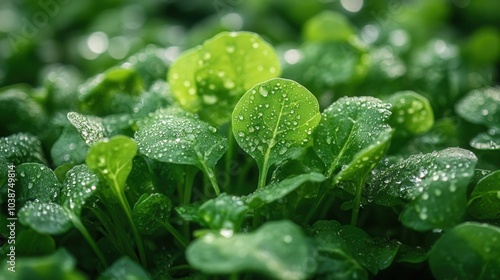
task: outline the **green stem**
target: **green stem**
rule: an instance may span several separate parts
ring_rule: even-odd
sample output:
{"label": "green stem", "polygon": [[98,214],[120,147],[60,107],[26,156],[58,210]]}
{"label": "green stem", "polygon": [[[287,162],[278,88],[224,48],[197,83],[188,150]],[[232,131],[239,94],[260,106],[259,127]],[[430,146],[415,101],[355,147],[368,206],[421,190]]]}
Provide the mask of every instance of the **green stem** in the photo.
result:
{"label": "green stem", "polygon": [[261,208],[259,207],[254,210],[254,214],[253,218],[252,225],[254,229],[258,228],[259,224],[260,226],[261,218]]}
{"label": "green stem", "polygon": [[259,190],[265,187],[266,185],[268,171],[269,167],[267,165],[267,160],[265,160],[263,165],[262,168],[259,169],[259,175],[258,188]]}
{"label": "green stem", "polygon": [[193,184],[195,175],[197,170],[191,167],[192,166],[187,166],[187,169],[185,175],[184,189],[183,191],[184,193],[183,202],[185,205],[190,203],[191,199]]}
{"label": "green stem", "polygon": [[307,223],[311,220],[313,216],[316,212],[319,206],[321,205],[324,198],[327,192],[324,190],[325,188],[323,183],[319,191],[317,198],[313,207],[311,207],[307,214],[307,215],[304,222]]}
{"label": "green stem", "polygon": [[115,186],[115,190],[117,190],[117,194],[118,197],[121,205],[125,212],[128,221],[132,230],[133,235],[136,243],[139,254],[139,256],[141,263],[144,267],[147,267],[147,263],[145,251],[141,236],[140,235],[134,222],[132,216],[132,211],[127,201],[126,200],[124,193],[118,191],[120,189],[118,183],[115,178],[114,182]]}
{"label": "green stem", "polygon": [[102,263],[104,267],[107,267],[107,263],[101,251],[87,230],[83,225],[78,217],[71,213],[70,218],[72,222],[75,227],[82,235],[86,240],[98,258],[101,263]]}
{"label": "green stem", "polygon": [[364,179],[361,179],[356,182],[356,193],[353,202],[353,207],[351,219],[351,224],[352,226],[356,226],[357,225],[360,208],[361,197],[362,189],[364,183]]}
{"label": "green stem", "polygon": [[230,185],[231,164],[234,156],[234,152],[235,140],[234,138],[231,123],[228,128],[228,136],[227,134],[228,140],[228,149],[225,155],[225,170],[227,175],[227,179],[224,183],[224,186],[223,186],[226,191],[226,192],[230,192],[230,188],[231,184]]}
{"label": "green stem", "polygon": [[204,161],[201,161],[203,169],[203,170],[207,176],[211,183],[214,189],[216,196],[219,196],[220,194],[220,188],[217,181],[213,168],[208,168]]}
{"label": "green stem", "polygon": [[169,232],[183,247],[184,248],[186,248],[188,244],[188,242],[173,226],[168,222],[161,223]]}

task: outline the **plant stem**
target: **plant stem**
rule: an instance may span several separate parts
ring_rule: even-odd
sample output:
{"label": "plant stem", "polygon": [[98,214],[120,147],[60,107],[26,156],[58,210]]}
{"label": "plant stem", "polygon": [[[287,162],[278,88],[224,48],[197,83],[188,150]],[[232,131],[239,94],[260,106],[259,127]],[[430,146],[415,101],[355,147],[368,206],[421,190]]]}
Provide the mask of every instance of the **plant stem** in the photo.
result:
{"label": "plant stem", "polygon": [[262,167],[262,168],[259,169],[259,178],[258,185],[257,189],[259,190],[265,187],[266,185],[268,171],[269,167],[267,165],[267,161],[265,161]]}
{"label": "plant stem", "polygon": [[190,166],[188,166],[185,175],[184,189],[183,192],[184,193],[183,202],[185,204],[189,204],[191,200],[192,190],[193,186],[194,178],[196,174],[196,170]]}
{"label": "plant stem", "polygon": [[101,251],[85,227],[84,227],[79,218],[74,215],[74,214],[70,213],[70,219],[75,227],[82,235],[86,240],[98,258],[101,263],[102,263],[104,267],[107,267],[107,263]]}
{"label": "plant stem", "polygon": [[228,149],[225,155],[225,171],[227,175],[227,179],[224,183],[224,186],[223,186],[226,191],[226,192],[230,192],[230,188],[231,184],[230,183],[231,165],[234,155],[235,140],[233,134],[232,130],[232,126],[233,125],[229,124],[227,138],[228,136]]}
{"label": "plant stem", "polygon": [[305,223],[309,223],[309,222],[312,218],[316,212],[319,206],[322,202],[327,192],[323,189],[325,189],[324,184],[322,184],[318,193],[318,194],[317,198],[313,207],[311,207],[307,214],[307,215],[305,218]]}
{"label": "plant stem", "polygon": [[141,263],[144,267],[147,267],[147,263],[145,251],[141,236],[140,235],[134,222],[132,216],[132,211],[125,197],[124,193],[120,191],[119,185],[115,178],[113,178],[113,182],[115,186],[116,194],[118,197],[121,205],[125,212],[128,221],[132,230],[133,235],[136,243],[139,254],[139,256]]}
{"label": "plant stem", "polygon": [[168,222],[161,223],[169,232],[183,247],[184,248],[186,248],[188,244],[187,240]]}
{"label": "plant stem", "polygon": [[202,164],[203,170],[207,176],[211,183],[214,189],[216,196],[219,196],[220,194],[220,188],[217,181],[213,168],[208,168],[204,161],[200,161]]}
{"label": "plant stem", "polygon": [[364,183],[364,179],[360,179],[356,182],[355,187],[356,185],[356,193],[353,202],[353,206],[351,220],[351,224],[352,226],[356,226],[357,225],[360,208],[361,197],[362,189]]}
{"label": "plant stem", "polygon": [[254,214],[253,218],[252,223],[253,228],[255,229],[259,226],[261,218],[261,208],[259,207],[254,210]]}

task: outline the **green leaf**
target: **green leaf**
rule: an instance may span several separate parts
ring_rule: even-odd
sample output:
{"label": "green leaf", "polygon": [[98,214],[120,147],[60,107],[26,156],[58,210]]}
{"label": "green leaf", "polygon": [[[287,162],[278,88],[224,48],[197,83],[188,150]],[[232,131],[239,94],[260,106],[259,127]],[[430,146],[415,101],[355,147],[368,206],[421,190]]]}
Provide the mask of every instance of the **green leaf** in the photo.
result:
{"label": "green leaf", "polygon": [[207,201],[198,209],[198,214],[203,223],[207,225],[212,229],[219,230],[222,236],[229,237],[233,235],[233,232],[239,231],[242,223],[248,210],[248,206],[242,201],[242,199],[236,196],[230,196],[224,193],[215,198]]}
{"label": "green leaf", "polygon": [[485,177],[480,180],[474,189],[470,196],[467,210],[469,214],[475,218],[480,219],[500,219],[500,169],[498,171],[491,173]]}
{"label": "green leaf", "polygon": [[36,231],[40,233],[51,234],[51,235],[64,233],[73,226],[67,211],[59,205],[53,202],[46,202],[46,203],[34,201],[28,201],[23,208],[19,209],[18,215],[19,221],[23,224],[29,226]]}
{"label": "green leaf", "polygon": [[151,279],[148,273],[138,264],[133,261],[127,257],[122,257],[116,261],[108,268],[97,278],[100,280],[124,280],[122,279],[131,280],[147,280]]}
{"label": "green leaf", "polygon": [[291,80],[276,78],[254,86],[240,100],[234,109],[232,117],[233,133],[240,147],[255,159],[259,168],[261,177],[259,181],[259,187],[264,187],[267,172],[271,165],[288,158],[301,149],[309,142],[311,135],[320,120],[319,106],[315,97],[306,88]]}
{"label": "green leaf", "polygon": [[153,234],[159,229],[163,227],[165,223],[168,223],[172,206],[170,199],[162,194],[156,193],[151,194],[144,194],[135,205],[132,212],[133,218],[139,230],[144,234]]}
{"label": "green leaf", "polygon": [[168,80],[175,96],[183,108],[190,112],[199,114],[201,118],[217,126],[228,122],[231,118],[231,112],[242,95],[254,85],[278,76],[281,70],[279,60],[272,47],[256,34],[248,32],[223,32],[204,42],[204,44],[188,51],[181,55],[172,65],[168,74]]}
{"label": "green leaf", "polygon": [[147,88],[157,80],[164,80],[167,74],[168,67],[170,63],[168,59],[167,49],[159,48],[153,45],[148,45],[146,48],[140,51],[129,57],[127,62],[130,63],[131,67],[136,70],[141,77],[144,83]]}
{"label": "green leaf", "polygon": [[256,190],[255,192],[246,197],[246,202],[250,208],[257,208],[283,198],[295,190],[306,182],[322,182],[327,178],[320,173],[316,173],[312,173],[299,175],[289,178],[283,180],[278,182],[274,182],[268,185],[264,188]]}
{"label": "green leaf", "polygon": [[321,120],[317,128],[314,133],[314,148],[318,155],[324,163],[328,171],[326,173],[329,178],[335,171],[353,161],[356,155],[361,151],[376,142],[380,134],[386,132],[389,128],[386,122],[391,113],[389,110],[390,104],[384,103],[378,99],[371,97],[343,97],[331,105],[323,111]]}
{"label": "green leaf", "polygon": [[419,231],[424,231],[438,228],[445,229],[452,227],[462,220],[466,204],[466,195],[468,182],[472,178],[477,160],[476,156],[470,151],[458,148],[450,148],[426,154],[418,154],[396,163],[383,170],[374,178],[368,189],[370,200],[374,199],[377,204],[388,206],[400,204],[404,202],[405,206],[400,218],[404,225]]}
{"label": "green leaf", "polygon": [[40,133],[46,125],[48,118],[44,108],[31,97],[30,94],[32,90],[24,85],[15,85],[7,87],[0,88],[0,123],[2,123],[2,130],[6,130],[4,133],[12,134],[10,133],[26,132],[36,134]]}
{"label": "green leaf", "polygon": [[[334,178],[334,182],[346,181],[359,182],[359,180],[363,180],[377,164],[384,155],[389,147],[393,130],[387,129],[386,131],[382,132],[376,140],[371,144],[356,154],[353,158],[351,162],[344,166],[338,174]],[[348,184],[342,184],[341,187],[353,195],[356,191],[355,189],[351,189],[352,185]]]}
{"label": "green leaf", "polygon": [[9,265],[6,261],[0,270],[0,279],[18,280],[37,279],[47,279],[70,280],[83,280],[88,279],[75,269],[76,262],[75,258],[64,249],[58,249],[55,253],[41,257],[25,257],[16,259],[15,273],[8,270]]}
{"label": "green leaf", "polygon": [[142,123],[135,135],[135,139],[138,143],[139,151],[150,158],[160,161],[173,163],[194,165],[203,170],[205,165],[213,168],[217,162],[227,150],[227,140],[217,133],[216,129],[207,123],[199,119],[195,115],[173,108],[158,110]]}
{"label": "green leaf", "polygon": [[71,125],[67,125],[63,130],[62,134],[60,135],[58,139],[53,145],[51,149],[51,157],[55,165],[58,166],[65,164],[79,164],[84,162],[89,147],[82,138],[80,134],[76,128]]}
{"label": "green leaf", "polygon": [[93,116],[89,116],[80,114],[76,112],[70,112],[66,115],[68,119],[75,128],[80,132],[81,136],[85,141],[87,145],[91,146],[100,140],[106,137],[105,129],[101,118]]}
{"label": "green leaf", "polygon": [[61,190],[61,186],[52,170],[42,164],[34,163],[25,163],[16,167],[16,172],[18,180],[17,187],[18,185],[18,207],[22,207],[26,202],[35,200],[42,203],[55,201],[60,194]]}
{"label": "green leaf", "polygon": [[97,176],[88,169],[86,165],[78,165],[69,170],[63,183],[62,196],[59,201],[60,201],[61,206],[72,212],[79,218],[81,211],[87,199],[95,193],[99,184],[99,180]]}
{"label": "green leaf", "polygon": [[130,113],[131,109],[136,102],[139,96],[144,90],[144,86],[141,77],[133,68],[120,67],[112,68],[103,73],[97,75],[91,78],[79,87],[80,111],[85,114],[91,114],[101,116],[120,113]]}
{"label": "green leaf", "polygon": [[201,238],[191,243],[186,252],[187,259],[191,266],[205,273],[214,274],[228,274],[249,271],[265,274],[271,277],[281,279],[304,279],[315,269],[315,264],[312,260],[310,249],[304,235],[299,227],[288,221],[278,221],[276,222],[268,222],[253,233],[247,234],[235,234],[231,238],[227,238],[212,234],[208,234]]}
{"label": "green leaf", "polygon": [[369,60],[366,60],[365,51],[348,43],[342,42],[316,42],[312,43],[307,43],[298,50],[301,58],[297,63],[289,65],[283,69],[283,77],[297,81],[313,92],[319,94],[331,90],[335,87],[348,82],[353,81],[364,75],[367,69]]}
{"label": "green leaf", "polygon": [[30,229],[24,230],[17,234],[16,239],[16,253],[20,256],[41,256],[50,254],[54,252],[56,247],[54,240],[50,235],[46,234],[42,234]]}
{"label": "green leaf", "polygon": [[356,227],[348,225],[343,226],[337,221],[332,220],[330,221],[318,221],[313,225],[312,230],[314,233],[313,237],[316,242],[320,252],[331,253],[335,255],[344,255],[343,265],[347,266],[349,264],[354,267],[353,270],[358,270],[357,274],[364,274],[359,269],[355,269],[357,262],[375,275],[380,271],[390,266],[394,260],[401,245],[402,244],[394,240],[390,241],[376,238],[372,238],[362,230]]}
{"label": "green leaf", "polygon": [[461,117],[474,124],[481,124],[491,128],[500,128],[500,87],[490,87],[471,91],[455,105],[456,111]]}
{"label": "green leaf", "polygon": [[435,244],[429,254],[429,261],[431,270],[436,279],[498,279],[500,276],[500,228],[491,225],[474,223],[468,222],[457,226],[442,236]]}
{"label": "green leaf", "polygon": [[[308,41],[317,41],[321,42],[330,41],[347,41],[352,36],[356,34],[353,27],[350,23],[346,16],[340,13],[328,10],[329,11],[324,11],[310,19],[304,24],[303,30],[304,38]],[[336,32],[332,32],[333,29]]]}
{"label": "green leaf", "polygon": [[474,148],[475,148],[479,150],[500,150],[500,128],[496,128],[498,129],[491,129],[487,131],[489,132],[481,133],[479,134],[472,139],[471,138],[470,145]]}
{"label": "green leaf", "polygon": [[124,193],[125,184],[128,176],[132,168],[132,161],[137,152],[137,145],[133,140],[125,136],[116,136],[112,138],[95,144],[90,149],[87,155],[86,162],[88,168],[94,172],[107,183],[107,185],[113,188],[119,188],[112,190],[117,194]]}
{"label": "green leaf", "polygon": [[26,133],[17,133],[19,134],[14,134],[7,137],[0,138],[0,157],[5,159],[9,163],[16,165],[26,162],[46,163],[40,141],[36,137]]}
{"label": "green leaf", "polygon": [[401,91],[403,92],[398,92],[392,95],[387,99],[385,101],[392,104],[391,108],[392,114],[389,122],[392,127],[396,129],[396,134],[404,136],[409,135],[415,135],[424,133],[431,129],[434,124],[434,114],[429,102],[424,96],[412,91]]}

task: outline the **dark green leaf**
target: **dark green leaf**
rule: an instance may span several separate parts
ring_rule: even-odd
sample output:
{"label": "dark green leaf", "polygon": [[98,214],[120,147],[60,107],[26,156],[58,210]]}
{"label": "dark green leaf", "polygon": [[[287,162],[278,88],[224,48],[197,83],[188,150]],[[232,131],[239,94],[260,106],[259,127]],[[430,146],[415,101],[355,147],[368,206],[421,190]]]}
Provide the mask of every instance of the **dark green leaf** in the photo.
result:
{"label": "dark green leaf", "polygon": [[170,199],[162,194],[156,193],[151,194],[144,194],[135,205],[132,212],[133,218],[138,228],[142,233],[147,234],[152,234],[164,226],[164,224],[169,222],[170,213],[172,205]]}
{"label": "dark green leaf", "polygon": [[470,223],[465,223],[457,226],[442,236],[435,244],[429,254],[429,261],[431,270],[436,279],[490,279],[492,280],[500,278],[500,228],[486,224]]}
{"label": "dark green leaf", "polygon": [[318,155],[323,161],[328,171],[326,174],[331,177],[334,171],[350,163],[360,151],[375,143],[380,134],[388,130],[387,120],[391,113],[389,110],[390,104],[384,103],[378,99],[371,97],[344,97],[335,102],[322,113],[322,118],[314,134],[314,148]]}
{"label": "dark green leaf", "polygon": [[456,107],[456,111],[461,117],[474,124],[481,124],[491,128],[500,128],[500,87],[492,87],[488,88],[485,88],[472,91],[457,103]]}
{"label": "dark green leaf", "polygon": [[279,182],[274,182],[263,188],[256,191],[252,194],[246,197],[246,201],[251,208],[256,208],[260,207],[264,205],[280,199],[286,196],[295,190],[299,187],[306,182],[323,182],[326,178],[322,174],[316,173],[311,173],[309,174],[304,174],[285,179]]}
{"label": "dark green leaf", "polygon": [[84,162],[86,155],[88,151],[88,146],[82,138],[80,134],[76,128],[71,125],[67,125],[63,130],[63,132],[58,139],[54,144],[51,149],[51,157],[55,165],[58,166],[65,164],[79,164]]}
{"label": "dark green leaf", "polygon": [[479,181],[470,196],[467,210],[470,215],[478,219],[500,219],[500,170],[495,172],[491,173]]}
{"label": "dark green leaf", "polygon": [[239,230],[248,210],[248,206],[242,201],[242,199],[236,196],[230,196],[224,193],[215,198],[207,201],[198,209],[198,214],[201,220],[212,229],[219,230],[222,236],[229,237],[233,235],[233,233]]}
{"label": "dark green leaf", "polygon": [[195,115],[172,108],[168,109],[160,109],[152,115],[141,125],[135,135],[135,139],[138,144],[140,152],[152,159],[164,162],[195,165],[201,169],[206,165],[213,168],[217,162],[225,152],[227,148],[227,140],[217,133],[216,129],[205,122],[197,118]]}
{"label": "dark green leaf", "polygon": [[46,163],[40,141],[36,137],[26,133],[19,133],[6,137],[0,138],[0,157],[4,158],[9,163],[16,165],[26,162]]}
{"label": "dark green leaf", "polygon": [[51,235],[64,233],[72,227],[72,225],[68,211],[56,203],[50,202],[45,203],[34,201],[30,201],[25,204],[25,206],[18,211],[18,218],[21,223],[30,227],[40,233],[51,234]]}
{"label": "dark green leaf", "polygon": [[16,167],[16,172],[18,180],[17,185],[19,190],[17,199],[19,203],[17,207],[22,207],[26,202],[35,200],[39,202],[46,203],[55,201],[61,193],[61,186],[52,170],[44,165],[36,163],[24,163]]}
{"label": "dark green leaf", "polygon": [[276,222],[268,222],[253,233],[247,234],[235,234],[230,238],[209,234],[191,243],[186,252],[187,258],[191,266],[206,273],[215,274],[226,274],[250,271],[262,273],[274,278],[291,280],[296,279],[304,279],[314,270],[316,265],[312,258],[310,249],[304,235],[299,227],[288,221],[278,221]]}
{"label": "dark green leaf", "polygon": [[42,234],[32,230],[28,229],[29,230],[24,230],[17,234],[16,239],[16,253],[20,256],[41,256],[50,254],[54,252],[56,247],[54,240],[50,235],[46,234]]}
{"label": "dark green leaf", "polygon": [[87,199],[95,193],[98,187],[99,181],[98,177],[88,169],[86,165],[77,165],[67,172],[66,177],[63,183],[62,194],[60,201],[61,206],[74,213],[78,218]]}
{"label": "dark green leaf", "polygon": [[383,170],[373,181],[369,186],[369,197],[374,198],[376,203],[389,206],[405,202],[405,208],[400,217],[403,224],[416,230],[423,231],[438,228],[444,229],[452,227],[462,220],[466,204],[467,185],[474,173],[474,167],[477,161],[476,157],[472,152],[458,148],[449,148],[444,150],[427,154],[420,154],[414,155]]}
{"label": "dark green leaf", "polygon": [[479,150],[500,150],[500,128],[496,128],[498,129],[491,129],[484,133],[481,133],[476,136],[470,141],[470,145],[474,148],[478,149]]}

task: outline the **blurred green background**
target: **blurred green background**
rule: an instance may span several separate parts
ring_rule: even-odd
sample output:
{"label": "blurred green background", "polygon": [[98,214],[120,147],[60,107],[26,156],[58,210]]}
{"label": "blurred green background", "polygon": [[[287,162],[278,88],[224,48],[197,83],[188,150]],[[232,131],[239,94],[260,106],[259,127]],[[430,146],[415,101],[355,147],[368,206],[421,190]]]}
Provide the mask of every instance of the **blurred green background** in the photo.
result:
{"label": "blurred green background", "polygon": [[391,0],[272,0],[146,0],[142,1],[120,0],[80,1],[72,0],[1,0],[0,5],[0,87],[17,83],[25,83],[35,86],[42,85],[47,78],[46,73],[56,65],[66,65],[63,72],[70,72],[76,84],[123,61],[129,56],[151,44],[167,49],[163,56],[170,62],[183,50],[198,44],[222,30],[245,30],[257,32],[279,49],[293,47],[302,41],[304,24],[312,17],[325,10],[332,10],[344,14],[352,24],[362,41],[370,45],[392,44],[402,57],[427,44],[429,38],[441,38],[452,41],[460,47],[462,59],[470,66],[473,82],[488,84],[492,81],[498,81],[497,77],[500,48],[500,6],[497,0]]}

